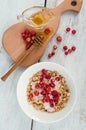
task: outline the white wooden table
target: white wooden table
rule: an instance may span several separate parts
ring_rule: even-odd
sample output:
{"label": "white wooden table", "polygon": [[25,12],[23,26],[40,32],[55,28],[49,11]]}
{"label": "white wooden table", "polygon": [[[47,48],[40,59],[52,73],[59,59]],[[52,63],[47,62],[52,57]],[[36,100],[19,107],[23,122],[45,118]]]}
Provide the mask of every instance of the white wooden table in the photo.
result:
{"label": "white wooden table", "polygon": [[[17,82],[22,72],[27,68],[21,67],[15,70],[5,83],[4,83],[0,81],[0,130],[86,130],[86,79],[86,30],[86,0],[84,0],[83,5],[81,12],[77,15],[76,13],[72,12],[66,12],[66,13],[62,15],[60,25],[58,31],[56,35],[62,34],[64,40],[63,41],[59,46],[58,51],[55,56],[51,59],[49,60],[47,57],[48,53],[52,50],[52,47],[56,42],[54,37],[47,47],[46,51],[40,61],[49,61],[61,64],[62,65],[71,73],[76,83],[76,85],[78,92],[78,99],[75,107],[73,111],[67,118],[60,122],[52,124],[52,125],[43,124],[33,121],[24,114],[21,109],[17,101],[16,92]],[[21,13],[24,9],[34,5],[39,5],[43,6],[44,4],[44,0],[0,0],[0,76],[4,74],[9,68],[12,64],[13,62],[10,57],[9,57],[5,51],[2,46],[2,40],[3,32],[9,27],[13,24],[17,22],[16,17],[17,15]],[[77,51],[74,53],[66,57],[63,53],[62,51],[62,47],[64,44],[68,44],[66,45],[72,46],[73,44],[77,46]],[[65,34],[65,28],[68,26],[77,29],[77,35],[72,37],[73,36]],[[63,1],[61,0],[47,0],[47,7],[53,7]]]}

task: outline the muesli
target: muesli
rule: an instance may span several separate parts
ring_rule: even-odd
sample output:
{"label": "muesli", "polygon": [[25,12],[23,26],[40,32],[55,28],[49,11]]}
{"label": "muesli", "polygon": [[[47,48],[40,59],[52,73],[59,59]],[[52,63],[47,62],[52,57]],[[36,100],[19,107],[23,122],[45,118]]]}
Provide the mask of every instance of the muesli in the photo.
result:
{"label": "muesli", "polygon": [[68,85],[65,78],[56,71],[54,70],[55,71],[44,69],[41,70],[33,75],[29,80],[29,83],[27,89],[27,98],[28,102],[32,104],[33,106],[34,107],[39,110],[46,112],[53,113],[51,112],[56,112],[62,110],[67,104],[70,97],[70,91],[68,87]]}

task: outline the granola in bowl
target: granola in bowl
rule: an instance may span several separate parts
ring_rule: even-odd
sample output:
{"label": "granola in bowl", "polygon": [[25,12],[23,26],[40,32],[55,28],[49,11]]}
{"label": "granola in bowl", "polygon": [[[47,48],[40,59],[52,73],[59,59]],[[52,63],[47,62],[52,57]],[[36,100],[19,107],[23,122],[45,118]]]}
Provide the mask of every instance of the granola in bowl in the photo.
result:
{"label": "granola in bowl", "polygon": [[35,109],[50,113],[56,112],[61,110],[65,107],[66,107],[67,104],[70,97],[70,93],[71,94],[66,80],[60,73],[55,70],[54,71],[45,69],[43,69],[41,70],[36,73],[29,79],[29,83],[27,89],[27,97],[28,103],[32,104],[34,108],[37,108]]}

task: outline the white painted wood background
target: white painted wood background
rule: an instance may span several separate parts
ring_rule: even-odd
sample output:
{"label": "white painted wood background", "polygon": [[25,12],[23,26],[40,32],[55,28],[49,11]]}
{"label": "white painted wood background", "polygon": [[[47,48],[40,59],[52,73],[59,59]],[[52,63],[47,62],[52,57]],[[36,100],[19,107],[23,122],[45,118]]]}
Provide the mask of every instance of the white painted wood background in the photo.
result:
{"label": "white painted wood background", "polygon": [[[46,50],[45,54],[43,56],[40,61],[49,61],[61,64],[62,65],[69,70],[75,81],[78,92],[78,97],[76,105],[73,111],[67,118],[60,122],[49,125],[42,124],[37,122],[33,121],[24,114],[21,109],[17,101],[16,92],[17,82],[19,78],[22,73],[26,68],[21,67],[15,70],[6,82],[4,83],[0,81],[0,130],[86,130],[86,74],[86,24],[86,0],[83,0],[83,5],[81,10],[79,14],[77,14],[73,12],[67,12],[62,15],[60,25],[56,35],[62,35],[64,40],[63,41],[59,46],[59,48],[56,55],[51,60],[47,59],[47,54],[51,51],[52,47],[52,45],[56,43],[55,38],[55,36],[52,40],[47,47]],[[13,24],[17,22],[16,17],[19,14],[26,8],[35,5],[39,5],[43,6],[44,4],[44,0],[0,0],[0,76],[4,74],[9,68],[12,64],[13,62],[11,59],[4,50],[2,46],[2,40],[3,32],[9,27]],[[62,46],[66,44],[70,46],[75,45],[77,46],[77,51],[67,57],[66,58],[62,52]],[[65,28],[68,26],[77,29],[77,34],[76,36],[72,36],[65,33]],[[63,1],[61,0],[47,0],[47,7],[54,7],[61,2]]]}

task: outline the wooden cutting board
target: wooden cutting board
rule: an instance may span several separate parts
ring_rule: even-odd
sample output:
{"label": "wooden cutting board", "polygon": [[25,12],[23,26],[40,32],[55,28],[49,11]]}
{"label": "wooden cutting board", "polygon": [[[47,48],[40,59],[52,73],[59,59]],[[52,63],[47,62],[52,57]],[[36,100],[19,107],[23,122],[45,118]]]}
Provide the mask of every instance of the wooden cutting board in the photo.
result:
{"label": "wooden cutting board", "polygon": [[[46,47],[53,36],[56,32],[58,28],[60,20],[61,14],[65,12],[66,11],[70,10],[78,12],[80,11],[82,4],[82,0],[64,0],[60,5],[55,8],[51,9],[52,11],[56,16],[56,20],[52,22],[51,21],[47,27],[51,28],[53,31],[51,35],[50,35],[46,41],[43,46],[37,47],[36,46],[33,50],[26,58],[22,63],[21,65],[24,66],[29,66],[37,62],[42,56],[43,55],[46,48]],[[29,26],[22,22],[20,23],[18,23],[12,26],[6,30],[3,36],[2,43],[4,48],[13,60],[15,62],[20,55],[25,51],[25,42],[22,38],[21,36],[21,32],[22,32],[26,29],[32,30],[33,28]],[[38,31],[44,31],[42,30],[35,30]]]}

